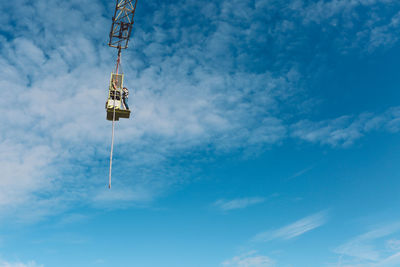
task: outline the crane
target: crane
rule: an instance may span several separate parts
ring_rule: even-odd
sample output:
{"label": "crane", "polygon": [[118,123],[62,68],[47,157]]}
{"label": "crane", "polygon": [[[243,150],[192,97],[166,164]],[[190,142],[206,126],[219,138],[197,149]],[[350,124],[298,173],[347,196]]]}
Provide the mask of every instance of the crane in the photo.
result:
{"label": "crane", "polygon": [[130,110],[125,108],[125,104],[121,109],[121,97],[123,94],[123,74],[120,70],[121,66],[121,49],[128,49],[128,44],[131,34],[134,22],[134,18],[137,2],[137,0],[116,0],[116,4],[110,32],[108,46],[113,48],[117,48],[118,52],[117,57],[116,66],[112,73],[109,85],[108,96],[106,103],[106,112],[107,114],[106,119],[112,121],[112,135],[110,156],[109,177],[109,183],[108,187],[111,188],[112,163],[114,140],[114,131],[115,121],[119,121],[120,118],[125,118],[129,119],[130,115]]}

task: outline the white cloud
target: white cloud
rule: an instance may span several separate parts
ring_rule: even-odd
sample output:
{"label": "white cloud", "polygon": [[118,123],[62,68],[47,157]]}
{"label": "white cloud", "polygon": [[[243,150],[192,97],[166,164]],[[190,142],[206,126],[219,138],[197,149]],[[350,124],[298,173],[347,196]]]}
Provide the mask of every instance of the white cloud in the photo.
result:
{"label": "white cloud", "polygon": [[256,235],[252,240],[258,242],[263,242],[277,239],[286,240],[291,239],[304,234],[325,224],[327,220],[327,216],[326,212],[320,212],[303,218],[290,224],[278,229],[270,231],[263,232]]}
{"label": "white cloud", "polygon": [[334,146],[341,145],[345,146],[353,143],[353,141],[361,137],[362,133],[360,127],[361,126],[357,121],[353,121],[350,116],[344,116],[339,118],[327,121],[313,122],[305,120],[298,122],[292,126],[292,136],[311,142],[318,142],[322,144],[328,144]]}
{"label": "white cloud", "polygon": [[396,251],[400,251],[400,240],[396,239],[391,239],[386,242],[386,246],[390,249]]}
{"label": "white cloud", "polygon": [[358,0],[354,1],[342,0],[329,0],[327,1],[323,0],[312,2],[308,5],[304,5],[304,1],[293,1],[298,4],[295,6],[298,8],[303,6],[303,15],[305,22],[316,22],[321,23],[322,21],[330,19],[334,16],[339,14],[349,19],[354,18],[354,14],[358,11],[355,9],[364,6],[372,6],[382,4],[394,3],[396,1],[390,0]]}
{"label": "white cloud", "polygon": [[303,174],[307,173],[312,170],[315,166],[313,165],[314,166],[310,166],[299,171],[294,174],[287,179],[293,179],[300,176],[305,175]]}
{"label": "white cloud", "polygon": [[390,0],[359,0],[355,1],[343,0],[327,0],[313,1],[293,0],[289,6],[293,20],[299,20],[302,27],[297,26],[297,29],[307,30],[310,25],[318,25],[322,31],[322,35],[329,38],[334,45],[336,50],[346,53],[350,51],[356,52],[361,54],[374,52],[377,48],[388,48],[393,46],[398,40],[399,30],[397,26],[399,19],[399,15],[398,11],[399,5],[398,1]]}
{"label": "white cloud", "polygon": [[367,133],[374,130],[397,132],[400,130],[400,107],[394,107],[381,114],[363,113],[357,116],[344,116],[334,119],[315,122],[307,120],[303,120],[296,123],[291,126],[291,136],[297,138],[310,142],[330,145],[333,146],[348,146],[354,143],[354,141],[360,138]]}
{"label": "white cloud", "polygon": [[153,196],[152,192],[147,192],[146,189],[142,189],[138,188],[135,190],[128,188],[123,189],[118,187],[108,191],[102,190],[98,190],[99,192],[94,196],[93,200],[96,205],[105,205],[103,204],[115,205],[115,202],[143,202],[151,200]]}
{"label": "white cloud", "polygon": [[238,256],[236,256],[229,260],[224,261],[222,264],[223,266],[240,267],[268,267],[275,266],[275,262],[268,257],[262,255],[258,255],[256,251],[251,251],[251,252]]}
{"label": "white cloud", "polygon": [[[296,12],[295,8],[313,8],[318,12],[319,6],[306,7],[302,1],[294,1],[284,10],[265,1],[256,1],[255,6],[241,1],[224,1],[219,4],[190,1],[181,6],[172,5],[157,9],[155,13],[143,12],[136,24],[129,51],[124,51],[122,63],[126,74],[125,83],[131,90],[130,104],[133,108],[133,119],[119,122],[116,129],[115,182],[112,192],[105,192],[110,136],[110,123],[105,121],[104,105],[109,75],[114,65],[115,51],[106,46],[112,7],[86,1],[55,2],[19,0],[17,4],[6,1],[0,5],[2,15],[0,29],[4,34],[0,39],[0,86],[15,93],[16,97],[0,97],[0,123],[3,127],[0,133],[0,161],[1,181],[8,186],[0,188],[0,209],[6,209],[29,218],[62,212],[74,203],[79,202],[102,205],[106,202],[130,202],[141,203],[152,200],[168,191],[173,185],[182,183],[193,174],[176,164],[172,167],[169,160],[182,154],[203,151],[214,153],[228,153],[244,149],[264,150],[290,136],[313,142],[334,145],[348,145],[366,132],[348,116],[331,121],[314,122],[302,120],[292,127],[287,125],[282,109],[301,105],[298,95],[301,90],[302,74],[286,56],[286,49],[292,49],[299,43],[292,40],[302,30],[292,12],[315,17],[315,12]],[[259,49],[264,49],[269,40],[276,40],[271,46],[268,62],[260,58]],[[400,129],[399,116],[395,116],[383,126],[392,131]],[[192,15],[194,10],[198,11],[199,23],[188,24],[182,14]],[[265,7],[274,12],[283,12],[284,19],[264,23],[271,20]],[[364,123],[362,127],[381,127],[382,122],[376,117]],[[343,5],[344,1],[332,1],[332,11]],[[392,17],[391,25],[396,26],[397,17]],[[28,212],[17,212],[18,205]]]}
{"label": "white cloud", "polygon": [[213,205],[224,211],[227,211],[237,209],[241,209],[257,204],[264,202],[267,199],[260,197],[250,197],[246,198],[241,198],[230,200],[221,199],[216,201]]}
{"label": "white cloud", "polygon": [[400,231],[400,223],[394,223],[392,224],[377,228],[360,235],[348,241],[334,250],[337,253],[341,255],[342,261],[355,266],[396,266],[400,265],[400,251],[398,245],[399,242],[391,237]]}
{"label": "white cloud", "polygon": [[384,259],[379,262],[374,264],[374,266],[379,267],[395,267],[400,265],[400,252],[398,252]]}
{"label": "white cloud", "polygon": [[8,262],[0,260],[0,267],[42,267],[45,265],[41,265],[37,264],[33,261],[27,262],[29,263],[15,262]]}
{"label": "white cloud", "polygon": [[68,214],[64,214],[61,218],[56,224],[57,227],[64,227],[65,225],[74,224],[80,223],[88,220],[89,218],[89,216],[82,214],[75,213],[72,213]]}
{"label": "white cloud", "polygon": [[[0,188],[0,209],[14,211],[19,207],[29,212],[14,212],[28,218],[46,216],[55,212],[62,212],[75,202],[83,202],[95,205],[107,202],[143,202],[152,200],[166,191],[174,184],[182,182],[189,174],[179,166],[168,166],[168,160],[177,155],[204,147],[222,153],[249,146],[259,148],[279,142],[285,137],[286,127],[281,119],[273,114],[277,109],[278,100],[292,85],[292,75],[270,72],[253,73],[238,69],[229,74],[219,69],[220,60],[204,59],[204,51],[190,40],[203,38],[203,32],[193,31],[190,26],[179,28],[182,40],[176,40],[171,46],[168,39],[178,28],[150,28],[147,32],[142,31],[150,24],[151,17],[143,16],[140,26],[135,27],[134,39],[129,52],[123,52],[123,66],[126,72],[125,84],[132,89],[130,103],[133,108],[133,119],[117,123],[116,133],[114,185],[112,191],[105,191],[110,137],[110,123],[105,120],[104,105],[109,75],[114,63],[115,51],[105,46],[110,20],[103,17],[104,8],[100,3],[90,4],[89,9],[85,2],[51,3],[41,0],[31,2],[21,0],[18,5],[4,4],[0,8],[10,15],[1,19],[10,20],[15,17],[34,18],[28,21],[24,19],[16,20],[14,30],[6,27],[9,21],[0,27],[10,36],[0,38],[2,49],[0,53],[0,83],[3,88],[12,88],[18,97],[12,99],[0,98],[1,123],[4,127],[0,134],[1,166],[1,181],[8,186]],[[223,41],[213,43],[217,36],[234,35],[225,28],[220,28],[204,42],[211,45],[223,45]],[[225,59],[227,66],[234,59]],[[10,100],[16,108],[9,108]],[[19,36],[13,36],[13,32],[19,32]]]}

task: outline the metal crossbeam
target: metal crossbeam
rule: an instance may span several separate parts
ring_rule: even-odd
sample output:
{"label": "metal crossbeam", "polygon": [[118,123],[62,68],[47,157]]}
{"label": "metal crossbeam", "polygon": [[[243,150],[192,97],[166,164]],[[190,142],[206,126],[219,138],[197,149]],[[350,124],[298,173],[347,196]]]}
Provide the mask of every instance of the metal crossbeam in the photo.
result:
{"label": "metal crossbeam", "polygon": [[112,24],[110,33],[109,37],[110,37],[108,46],[112,47],[124,49],[128,48],[128,43],[131,33],[133,27],[134,19],[133,21],[136,8],[137,0],[116,0],[116,6],[114,15],[112,19]]}

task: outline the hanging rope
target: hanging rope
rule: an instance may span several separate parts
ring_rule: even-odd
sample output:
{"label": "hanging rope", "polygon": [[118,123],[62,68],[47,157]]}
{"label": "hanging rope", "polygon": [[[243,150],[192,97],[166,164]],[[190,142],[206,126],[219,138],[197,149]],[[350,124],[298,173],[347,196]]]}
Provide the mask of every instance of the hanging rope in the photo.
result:
{"label": "hanging rope", "polygon": [[[109,189],[111,189],[111,185],[112,169],[113,150],[114,142],[114,135],[115,117],[115,108],[116,92],[116,86],[114,86],[114,79],[112,79],[112,85],[114,88],[114,92],[113,111],[112,130],[112,135],[111,146],[110,157],[109,176],[109,186],[108,184]],[[118,72],[120,63],[121,47],[119,47],[118,51],[118,55],[116,69],[116,75],[118,75]]]}

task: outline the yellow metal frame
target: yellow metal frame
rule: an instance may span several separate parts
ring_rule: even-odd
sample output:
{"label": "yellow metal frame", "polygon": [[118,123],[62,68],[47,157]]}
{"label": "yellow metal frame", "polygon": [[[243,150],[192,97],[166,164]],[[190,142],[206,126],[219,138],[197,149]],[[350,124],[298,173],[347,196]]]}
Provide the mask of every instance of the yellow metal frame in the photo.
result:
{"label": "yellow metal frame", "polygon": [[[121,109],[122,99],[122,92],[124,75],[122,74],[111,73],[111,76],[109,86],[109,91],[107,100],[106,104],[107,120],[113,120],[114,108],[114,103],[115,105],[115,121],[118,121],[120,117],[121,118],[129,118],[130,116],[130,110],[126,110],[122,108]],[[112,82],[115,78],[117,85],[116,91],[113,87]],[[115,90],[117,96],[119,95],[119,101],[116,97],[115,101],[112,97],[112,95],[113,95]]]}
{"label": "yellow metal frame", "polygon": [[112,81],[115,79],[116,79],[117,85],[116,93],[117,97],[119,94],[119,101],[116,97],[115,102],[115,109],[120,109],[121,107],[122,96],[123,80],[124,75],[123,74],[119,74],[111,73],[111,76],[109,86],[109,90],[107,102],[107,109],[112,108],[114,108],[114,99],[112,99],[112,95],[114,94],[114,89],[112,85]]}

